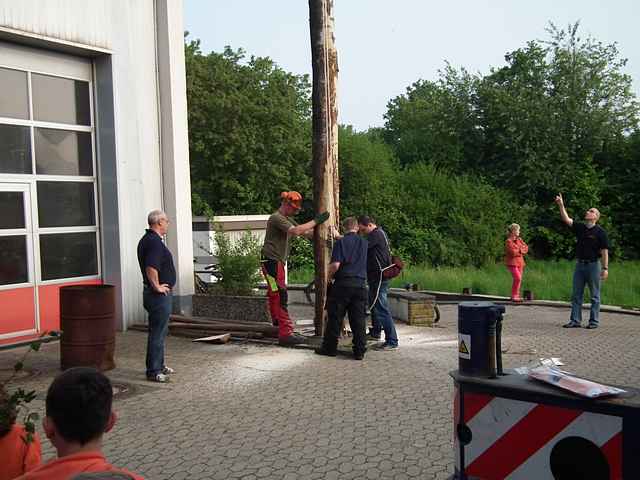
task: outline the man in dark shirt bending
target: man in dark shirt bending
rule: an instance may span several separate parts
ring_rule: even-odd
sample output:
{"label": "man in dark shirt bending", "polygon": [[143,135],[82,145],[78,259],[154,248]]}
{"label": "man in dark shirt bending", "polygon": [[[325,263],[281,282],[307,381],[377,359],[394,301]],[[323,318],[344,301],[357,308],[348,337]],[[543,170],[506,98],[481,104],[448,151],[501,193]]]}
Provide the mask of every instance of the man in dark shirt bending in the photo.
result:
{"label": "man in dark shirt bending", "polygon": [[573,277],[572,307],[570,321],[562,327],[567,328],[577,328],[581,326],[582,320],[582,306],[585,284],[588,285],[591,295],[591,303],[589,323],[585,328],[592,329],[598,328],[599,322],[600,296],[600,281],[608,279],[609,249],[608,237],[605,230],[597,224],[601,213],[595,208],[591,208],[585,212],[584,223],[575,222],[567,214],[561,193],[554,199],[559,207],[562,221],[572,229],[577,238],[576,251],[576,257],[577,261]]}
{"label": "man in dark shirt bending", "polygon": [[367,300],[366,285],[367,241],[358,235],[358,223],[355,217],[347,217],[343,223],[344,235],[334,245],[328,273],[328,280],[333,282],[328,292],[327,305],[327,319],[322,346],[315,351],[320,355],[335,356],[337,351],[338,342],[343,318],[347,312],[353,338],[353,352],[355,360],[362,360],[366,349],[366,304]]}
{"label": "man in dark shirt bending", "polygon": [[389,280],[385,280],[382,276],[382,269],[391,264],[391,256],[389,244],[386,234],[381,228],[376,225],[371,217],[364,215],[358,217],[359,229],[360,233],[366,236],[368,245],[367,266],[367,278],[369,289],[369,306],[371,310],[372,322],[372,327],[370,331],[370,336],[375,339],[380,339],[382,329],[385,334],[385,342],[376,348],[383,350],[394,350],[398,348],[398,339],[393,319],[390,312],[387,296],[389,285]]}
{"label": "man in dark shirt bending", "polygon": [[171,291],[176,282],[176,273],[171,253],[164,243],[163,238],[168,230],[169,221],[167,216],[163,211],[155,210],[148,214],[148,222],[149,228],[138,243],[137,254],[144,284],[143,297],[143,305],[148,314],[148,325],[149,331],[147,344],[146,365],[146,375],[149,380],[159,382],[166,382],[169,374],[174,373],[173,369],[167,366],[164,362],[165,339],[167,334],[169,319],[172,309],[172,296]]}

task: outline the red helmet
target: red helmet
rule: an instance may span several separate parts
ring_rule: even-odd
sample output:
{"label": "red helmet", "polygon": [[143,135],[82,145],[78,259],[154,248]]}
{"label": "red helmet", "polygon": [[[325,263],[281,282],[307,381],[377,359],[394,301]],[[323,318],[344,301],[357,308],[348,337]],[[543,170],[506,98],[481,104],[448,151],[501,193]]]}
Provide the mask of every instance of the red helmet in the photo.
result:
{"label": "red helmet", "polygon": [[289,191],[287,192],[282,192],[280,196],[283,203],[289,204],[298,209],[302,208],[302,195],[295,191]]}

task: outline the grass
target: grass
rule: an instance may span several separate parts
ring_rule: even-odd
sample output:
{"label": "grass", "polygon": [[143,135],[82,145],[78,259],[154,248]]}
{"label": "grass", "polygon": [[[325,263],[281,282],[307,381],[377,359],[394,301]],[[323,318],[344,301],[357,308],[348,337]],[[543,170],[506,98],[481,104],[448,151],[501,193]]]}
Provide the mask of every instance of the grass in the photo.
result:
{"label": "grass", "polygon": [[[510,296],[512,278],[505,265],[497,264],[478,269],[473,267],[449,267],[435,268],[423,265],[407,266],[401,276],[392,281],[392,287],[402,287],[408,283],[417,284],[420,289],[453,292],[462,292],[463,287],[471,287],[473,293]],[[572,278],[575,263],[571,261],[541,261],[529,260],[524,272],[522,290],[532,290],[535,299],[570,301]],[[601,304],[640,308],[640,262],[636,261],[619,262],[611,261],[609,267],[609,277],[601,286]],[[289,283],[308,283],[313,277],[313,270],[289,271]],[[585,293],[585,298],[588,302],[588,288]]]}

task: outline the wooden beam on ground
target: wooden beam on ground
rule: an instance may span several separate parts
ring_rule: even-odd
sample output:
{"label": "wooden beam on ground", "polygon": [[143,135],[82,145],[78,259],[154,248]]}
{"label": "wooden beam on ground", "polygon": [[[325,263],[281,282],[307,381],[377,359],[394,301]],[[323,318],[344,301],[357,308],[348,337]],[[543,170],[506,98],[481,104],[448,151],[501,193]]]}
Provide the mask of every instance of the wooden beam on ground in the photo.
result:
{"label": "wooden beam on ground", "polygon": [[181,323],[176,323],[172,322],[169,325],[169,331],[180,330],[193,330],[211,332],[247,332],[260,333],[266,336],[274,337],[278,337],[278,328],[271,325],[251,325],[231,323],[225,323],[205,325],[201,324]]}
{"label": "wooden beam on ground", "polygon": [[210,336],[198,338],[191,340],[194,342],[201,342],[217,344],[224,344],[228,342],[231,338],[231,334],[227,333],[226,334]]}
{"label": "wooden beam on ground", "polygon": [[206,317],[197,317],[181,315],[170,315],[170,322],[197,323],[201,324],[222,323],[244,324],[249,325],[260,325],[258,326],[273,325],[269,322],[257,322],[245,320],[227,319],[222,318]]}

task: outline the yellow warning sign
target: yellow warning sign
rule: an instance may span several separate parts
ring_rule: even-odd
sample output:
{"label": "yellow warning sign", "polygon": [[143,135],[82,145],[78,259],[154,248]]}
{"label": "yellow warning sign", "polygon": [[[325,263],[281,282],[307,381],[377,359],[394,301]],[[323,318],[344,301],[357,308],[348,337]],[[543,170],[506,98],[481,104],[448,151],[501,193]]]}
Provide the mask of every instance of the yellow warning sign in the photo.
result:
{"label": "yellow warning sign", "polygon": [[471,359],[471,339],[469,334],[465,334],[459,333],[459,357],[465,359]]}

